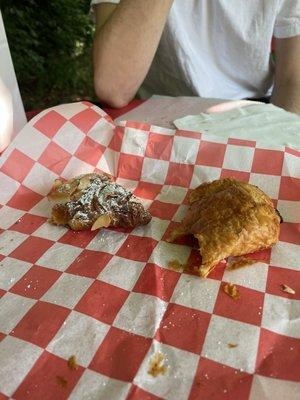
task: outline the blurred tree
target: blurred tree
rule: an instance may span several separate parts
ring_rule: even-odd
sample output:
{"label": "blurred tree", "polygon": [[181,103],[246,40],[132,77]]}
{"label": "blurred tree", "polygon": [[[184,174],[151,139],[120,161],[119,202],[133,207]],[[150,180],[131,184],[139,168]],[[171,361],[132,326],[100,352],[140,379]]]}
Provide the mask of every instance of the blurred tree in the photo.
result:
{"label": "blurred tree", "polygon": [[76,101],[80,99],[93,99],[93,90],[91,56],[91,50],[94,25],[89,14],[89,0],[53,0],[49,1],[41,0],[0,0],[0,4],[12,57],[24,104],[26,110],[37,108],[43,108],[61,103]]}

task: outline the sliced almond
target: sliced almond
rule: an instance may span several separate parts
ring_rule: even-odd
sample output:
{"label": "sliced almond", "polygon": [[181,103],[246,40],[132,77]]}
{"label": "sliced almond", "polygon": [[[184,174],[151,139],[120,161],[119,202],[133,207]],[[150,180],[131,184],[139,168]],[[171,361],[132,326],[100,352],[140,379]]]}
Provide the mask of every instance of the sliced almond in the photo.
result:
{"label": "sliced almond", "polygon": [[239,345],[236,343],[228,343],[228,347],[231,348],[235,348]]}
{"label": "sliced almond", "polygon": [[111,223],[111,219],[110,215],[106,214],[102,214],[94,223],[91,228],[91,232],[92,231],[99,229],[103,227],[108,227]]}
{"label": "sliced almond", "polygon": [[295,295],[294,294],[296,293],[295,290],[284,284],[281,285],[281,290],[287,293]]}

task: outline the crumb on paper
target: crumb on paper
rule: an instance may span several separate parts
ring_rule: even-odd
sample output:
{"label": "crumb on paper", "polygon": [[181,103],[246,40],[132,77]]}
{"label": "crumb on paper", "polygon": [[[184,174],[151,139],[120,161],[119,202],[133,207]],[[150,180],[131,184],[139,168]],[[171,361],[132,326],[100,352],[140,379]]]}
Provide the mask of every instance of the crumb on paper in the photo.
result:
{"label": "crumb on paper", "polygon": [[77,370],[78,368],[77,359],[76,361],[76,357],[77,356],[73,355],[68,359],[68,366],[70,370]]}
{"label": "crumb on paper", "polygon": [[156,377],[160,374],[164,375],[167,370],[167,367],[164,362],[166,360],[165,359],[164,355],[160,352],[156,352],[151,358],[149,364],[148,374],[153,375],[151,376]]}
{"label": "crumb on paper", "polygon": [[228,343],[228,347],[231,348],[235,348],[239,345],[236,343]]}
{"label": "crumb on paper", "polygon": [[293,289],[287,285],[283,284],[281,284],[281,286],[280,286],[282,291],[283,291],[290,294],[294,294],[296,293],[294,289]]}
{"label": "crumb on paper", "polygon": [[56,376],[56,378],[57,382],[60,386],[65,388],[66,387],[68,382],[67,381],[64,377],[60,376]]}
{"label": "crumb on paper", "polygon": [[228,295],[235,300],[238,300],[240,298],[240,294],[239,291],[235,285],[231,283],[228,283],[223,285],[223,291]]}
{"label": "crumb on paper", "polygon": [[226,269],[229,270],[233,270],[237,269],[254,264],[258,262],[260,262],[260,260],[256,260],[241,256],[242,257],[236,257],[229,261],[228,261]]}

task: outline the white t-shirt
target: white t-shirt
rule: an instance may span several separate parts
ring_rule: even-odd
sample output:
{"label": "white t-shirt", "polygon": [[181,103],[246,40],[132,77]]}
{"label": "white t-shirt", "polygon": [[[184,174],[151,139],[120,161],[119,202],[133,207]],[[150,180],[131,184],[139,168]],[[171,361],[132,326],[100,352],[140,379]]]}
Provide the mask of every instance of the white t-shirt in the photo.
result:
{"label": "white t-shirt", "polygon": [[[182,95],[234,99],[257,97],[262,97],[270,93],[273,82],[273,67],[270,56],[271,41],[272,37],[281,38],[296,36],[300,34],[300,0],[174,0],[160,42],[150,69],[140,91],[143,98],[154,94],[175,96]],[[119,3],[119,0],[92,0],[91,4],[104,3]]]}

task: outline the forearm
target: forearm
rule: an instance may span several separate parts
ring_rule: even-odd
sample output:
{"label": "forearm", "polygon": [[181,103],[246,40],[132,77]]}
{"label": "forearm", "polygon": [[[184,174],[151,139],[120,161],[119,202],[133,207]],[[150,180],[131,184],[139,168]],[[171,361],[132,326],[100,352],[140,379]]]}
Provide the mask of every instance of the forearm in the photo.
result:
{"label": "forearm", "polygon": [[272,94],[271,101],[273,104],[293,113],[300,114],[300,82],[294,81],[296,82],[290,82],[279,84],[280,83],[275,83],[274,89]]}
{"label": "forearm", "polygon": [[112,15],[102,27],[96,31],[93,50],[94,64],[94,80],[96,92],[99,98],[115,106],[122,106],[132,99],[145,77],[151,64],[161,36],[173,0],[122,0],[116,8]]}

